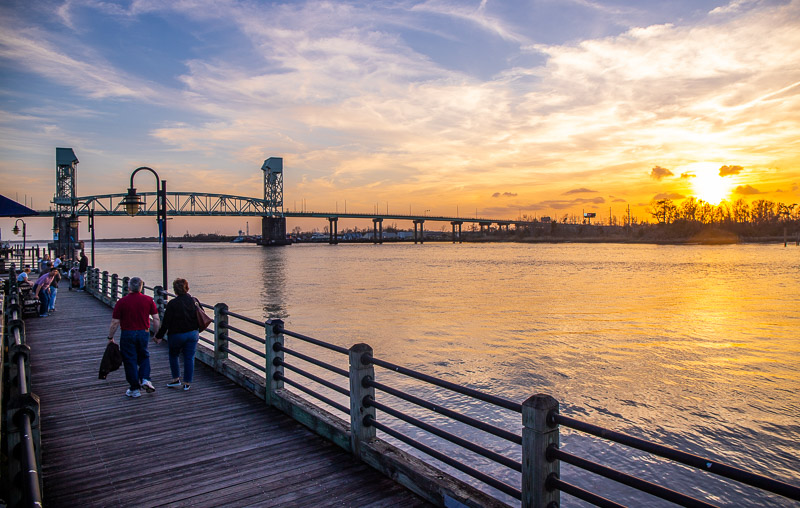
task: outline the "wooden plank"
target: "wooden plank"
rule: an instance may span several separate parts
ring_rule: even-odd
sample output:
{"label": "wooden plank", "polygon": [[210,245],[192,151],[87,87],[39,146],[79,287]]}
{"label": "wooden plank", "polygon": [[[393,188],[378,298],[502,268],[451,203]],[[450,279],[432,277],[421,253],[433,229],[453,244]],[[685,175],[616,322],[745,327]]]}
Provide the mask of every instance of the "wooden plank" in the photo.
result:
{"label": "wooden plank", "polygon": [[274,505],[311,500],[314,506],[340,506],[348,503],[385,505],[426,506],[424,501],[309,430],[203,364],[196,362],[194,383],[188,392],[164,387],[170,378],[166,344],[150,346],[152,379],[158,390],[134,400],[123,395],[127,387],[122,369],[110,374],[106,380],[96,379],[104,348],[112,310],[85,293],[67,291],[66,287],[59,290],[56,311],[46,318],[32,318],[26,321],[27,339],[32,348],[32,389],[41,399],[41,418],[44,494],[46,506],[167,506]]}

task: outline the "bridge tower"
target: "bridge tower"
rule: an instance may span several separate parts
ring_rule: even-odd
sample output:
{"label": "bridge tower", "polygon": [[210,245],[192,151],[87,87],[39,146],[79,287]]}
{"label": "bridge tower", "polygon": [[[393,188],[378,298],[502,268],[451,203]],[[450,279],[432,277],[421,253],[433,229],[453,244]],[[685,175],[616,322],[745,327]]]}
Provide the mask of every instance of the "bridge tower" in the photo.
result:
{"label": "bridge tower", "polygon": [[283,159],[279,157],[271,157],[265,160],[261,168],[264,173],[264,189],[265,215],[262,219],[262,238],[260,244],[265,246],[286,245],[290,243],[286,238],[286,221],[283,211]]}
{"label": "bridge tower", "polygon": [[53,224],[54,236],[53,246],[57,255],[66,255],[75,258],[75,249],[80,249],[78,236],[79,224],[75,214],[76,200],[77,166],[79,162],[71,148],[56,148],[56,192],[53,199],[56,213]]}

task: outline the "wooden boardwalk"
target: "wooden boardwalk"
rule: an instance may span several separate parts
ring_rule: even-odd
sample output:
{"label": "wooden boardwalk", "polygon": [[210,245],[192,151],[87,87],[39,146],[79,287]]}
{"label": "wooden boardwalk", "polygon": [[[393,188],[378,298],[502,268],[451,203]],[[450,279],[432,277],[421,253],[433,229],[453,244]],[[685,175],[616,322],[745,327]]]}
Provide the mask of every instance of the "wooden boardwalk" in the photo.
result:
{"label": "wooden boardwalk", "polygon": [[110,373],[107,380],[98,380],[99,365],[105,346],[112,310],[84,292],[69,292],[63,283],[57,295],[56,311],[46,318],[26,319],[27,340],[31,347],[32,391],[40,397],[44,498],[45,506],[323,506],[428,506],[423,500],[322,438],[197,361],[194,381],[189,392],[164,387],[170,379],[166,344],[150,343],[152,379],[157,391],[134,400],[123,395],[127,387],[123,369]]}

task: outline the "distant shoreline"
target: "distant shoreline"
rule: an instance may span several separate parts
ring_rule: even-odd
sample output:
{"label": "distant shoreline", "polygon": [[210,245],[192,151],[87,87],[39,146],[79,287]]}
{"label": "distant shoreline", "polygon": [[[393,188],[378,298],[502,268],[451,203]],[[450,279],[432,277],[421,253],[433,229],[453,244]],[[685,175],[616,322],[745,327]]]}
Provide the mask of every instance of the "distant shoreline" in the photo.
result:
{"label": "distant shoreline", "polygon": [[[735,239],[721,238],[693,238],[659,239],[626,238],[620,237],[556,237],[502,238],[478,238],[464,239],[462,243],[612,243],[635,244],[678,245],[716,245],[784,243],[784,236],[770,236],[768,237],[747,237]],[[210,239],[169,238],[168,242],[172,245],[186,243],[231,243],[235,236]],[[157,243],[158,239],[154,237],[95,239],[99,243]],[[345,240],[339,239],[337,243],[356,244],[373,244],[372,240]],[[452,239],[426,238],[424,243],[452,243]],[[382,243],[413,243],[413,239],[384,239]],[[313,244],[328,244],[327,239],[320,241],[299,241],[296,243]],[[787,238],[787,244],[796,244],[796,238]],[[85,245],[89,242],[83,240]]]}

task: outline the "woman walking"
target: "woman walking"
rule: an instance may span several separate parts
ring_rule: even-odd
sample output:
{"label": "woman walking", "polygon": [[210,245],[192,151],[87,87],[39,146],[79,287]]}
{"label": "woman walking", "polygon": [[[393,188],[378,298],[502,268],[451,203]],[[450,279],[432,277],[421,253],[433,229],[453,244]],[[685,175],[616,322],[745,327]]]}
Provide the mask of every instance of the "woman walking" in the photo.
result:
{"label": "woman walking", "polygon": [[[169,358],[172,380],[167,386],[173,388],[181,388],[185,391],[189,389],[193,379],[194,363],[195,354],[199,336],[197,318],[194,298],[188,293],[189,287],[188,283],[185,279],[177,278],[173,283],[173,288],[177,297],[167,303],[162,324],[155,337],[157,344],[167,334],[169,350]],[[181,380],[179,357],[183,356],[184,372],[183,380]]]}

